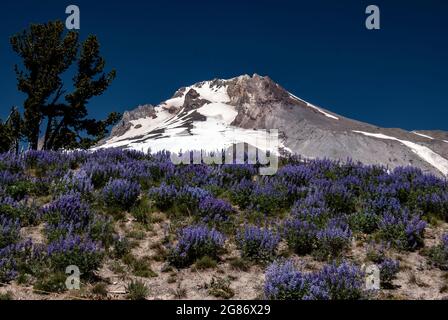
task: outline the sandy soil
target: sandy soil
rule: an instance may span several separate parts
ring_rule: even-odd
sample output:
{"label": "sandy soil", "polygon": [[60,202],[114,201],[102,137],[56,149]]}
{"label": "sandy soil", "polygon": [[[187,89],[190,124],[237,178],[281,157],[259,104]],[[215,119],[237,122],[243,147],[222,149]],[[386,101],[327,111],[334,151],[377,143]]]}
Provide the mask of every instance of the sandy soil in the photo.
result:
{"label": "sandy soil", "polygon": [[[230,259],[238,257],[238,252],[235,247],[228,245],[227,252],[222,258],[216,269],[208,270],[197,270],[193,267],[180,270],[173,269],[169,270],[166,263],[157,258],[166,234],[168,219],[162,223],[157,223],[153,225],[151,230],[144,231],[138,230],[145,233],[140,240],[135,240],[137,244],[131,252],[137,258],[149,257],[150,267],[158,276],[150,278],[141,278],[133,276],[131,270],[121,262],[110,260],[106,261],[101,269],[97,273],[98,278],[107,284],[108,297],[93,296],[90,292],[93,284],[85,284],[81,291],[73,291],[62,294],[41,294],[33,291],[32,286],[20,286],[15,282],[8,285],[0,286],[0,293],[12,292],[14,299],[42,300],[65,299],[126,299],[126,287],[131,280],[140,279],[146,283],[150,291],[148,299],[217,299],[209,294],[207,284],[215,277],[229,279],[231,289],[235,292],[234,299],[256,299],[261,297],[264,280],[264,268],[260,266],[253,266],[247,271],[235,270],[230,263]],[[419,252],[402,252],[390,251],[388,255],[400,261],[401,269],[393,283],[393,288],[377,292],[373,297],[381,299],[448,299],[448,273],[435,268],[428,263],[426,257]],[[352,242],[352,247],[345,257],[361,265],[366,262],[367,245],[365,241],[356,240]],[[441,235],[448,230],[448,224],[444,223],[436,227],[428,226],[425,236],[425,246],[432,246],[438,243]],[[310,256],[301,257],[293,256],[297,266],[305,272],[309,272],[319,270],[323,264],[315,260]],[[23,236],[30,238],[37,242],[43,242],[42,231],[43,225],[36,227],[22,229]],[[118,233],[123,234],[136,228],[137,223],[128,215],[118,226]],[[124,272],[115,272],[117,264],[123,268]],[[284,249],[286,244],[282,244],[280,250]]]}

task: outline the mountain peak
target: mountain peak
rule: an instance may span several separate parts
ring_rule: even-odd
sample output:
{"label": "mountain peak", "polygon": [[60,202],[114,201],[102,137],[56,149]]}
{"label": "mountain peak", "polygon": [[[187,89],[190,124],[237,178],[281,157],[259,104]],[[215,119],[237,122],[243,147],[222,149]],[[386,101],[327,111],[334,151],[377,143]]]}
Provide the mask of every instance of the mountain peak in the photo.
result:
{"label": "mountain peak", "polygon": [[344,160],[348,158],[368,164],[379,164],[391,167],[410,165],[419,167],[426,171],[448,176],[448,144],[447,135],[423,131],[411,132],[399,129],[386,129],[343,117],[308,102],[290,93],[267,76],[254,75],[243,75],[229,79],[216,79],[200,82],[180,89],[169,99],[156,105],[143,105],[124,114],[122,121],[113,128],[111,136],[100,143],[99,148],[114,147],[156,151],[165,150],[177,152],[183,150],[200,150],[215,151],[219,149],[226,149],[237,143],[249,144],[261,149],[265,148],[266,142],[259,133],[272,129],[278,130],[281,138],[277,149],[299,154],[306,158],[326,158]]}

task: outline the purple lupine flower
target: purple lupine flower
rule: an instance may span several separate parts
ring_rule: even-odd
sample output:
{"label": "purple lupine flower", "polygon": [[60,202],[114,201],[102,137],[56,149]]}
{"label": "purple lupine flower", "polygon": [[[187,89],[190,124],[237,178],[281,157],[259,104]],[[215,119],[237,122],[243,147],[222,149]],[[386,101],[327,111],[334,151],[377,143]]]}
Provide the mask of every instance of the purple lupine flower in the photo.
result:
{"label": "purple lupine flower", "polygon": [[46,254],[50,262],[51,267],[55,270],[63,271],[68,266],[73,265],[79,268],[82,274],[89,275],[95,270],[100,267],[104,254],[101,244],[86,237],[82,237],[75,235],[70,235],[65,238],[60,239],[50,243],[47,247]]}
{"label": "purple lupine flower", "polygon": [[380,277],[381,283],[387,286],[391,284],[391,283],[395,278],[400,269],[400,265],[399,261],[388,258],[385,258],[379,265],[380,273]]}
{"label": "purple lupine flower", "polygon": [[178,193],[176,201],[177,201],[181,204],[186,206],[190,208],[196,208],[200,204],[199,203],[212,196],[210,192],[201,188],[197,187],[193,187],[188,186],[181,188]]}
{"label": "purple lupine flower", "polygon": [[171,162],[169,158],[168,159],[164,158],[164,154],[158,153],[159,154],[153,155],[155,162],[149,162],[148,165],[148,170],[150,174],[152,179],[155,181],[159,181],[168,177],[174,176],[175,169],[175,165]]}
{"label": "purple lupine flower", "polygon": [[313,287],[317,287],[321,290],[316,290],[311,294],[316,295],[309,298],[320,300],[326,299],[333,300],[357,300],[362,298],[363,294],[363,289],[365,281],[364,279],[364,275],[360,268],[349,263],[344,262],[338,265],[334,263],[327,265],[318,273],[311,280]]}
{"label": "purple lupine flower", "polygon": [[267,268],[265,276],[264,295],[266,299],[273,300],[301,300],[308,295],[310,286],[311,284],[308,276],[303,274],[296,269],[292,261],[289,260],[285,262],[275,262]]}
{"label": "purple lupine flower", "polygon": [[324,229],[317,232],[316,236],[317,240],[316,248],[315,252],[314,252],[319,259],[327,259],[336,257],[340,255],[349,245],[351,240],[352,234],[348,226],[342,226],[337,223],[330,221],[328,226]]}
{"label": "purple lupine flower", "polygon": [[73,236],[69,236],[65,238],[60,239],[49,244],[47,248],[47,255],[51,257],[51,256],[56,255],[60,253],[65,253],[77,250],[83,251],[89,253],[101,251],[101,244],[77,235]]}
{"label": "purple lupine flower", "polygon": [[85,163],[80,169],[85,172],[90,178],[95,188],[100,188],[107,184],[108,181],[115,178],[119,178],[121,173],[124,172],[124,166],[120,163],[112,162],[108,162],[103,159],[101,162],[95,161],[91,159]]}
{"label": "purple lupine flower", "polygon": [[406,167],[398,167],[393,170],[392,175],[393,176],[397,179],[411,181],[416,177],[423,175],[422,171],[418,168],[409,166],[404,166]]}
{"label": "purple lupine flower", "polygon": [[325,199],[325,195],[322,191],[314,190],[309,192],[308,192],[305,198],[297,200],[293,208],[293,213],[297,213],[299,211],[303,209],[314,208],[326,208]]}
{"label": "purple lupine flower", "polygon": [[373,198],[374,199],[370,198],[366,201],[365,207],[369,210],[373,212],[378,214],[391,213],[399,213],[402,209],[400,202],[397,198],[389,196],[390,195],[382,195],[382,193],[379,197]]}
{"label": "purple lupine flower", "polygon": [[276,300],[353,300],[363,298],[364,274],[357,266],[344,262],[338,265],[334,263],[324,266],[322,270],[306,274],[298,271],[291,260],[281,262],[275,262],[267,268],[265,276],[264,294],[267,299]]}
{"label": "purple lupine flower", "polygon": [[419,215],[412,215],[405,209],[401,214],[397,215],[387,214],[384,215],[379,224],[379,228],[380,234],[384,240],[389,241],[397,247],[407,250],[413,250],[423,245],[423,237],[426,226],[426,222],[422,221]]}
{"label": "purple lupine flower", "polygon": [[37,245],[33,243],[31,239],[28,240],[12,244],[4,248],[0,249],[0,258],[11,257],[23,257],[25,254],[29,258],[38,258],[42,257],[43,249],[41,245]]}
{"label": "purple lupine flower", "polygon": [[0,250],[0,282],[8,282],[14,279],[18,274],[18,265],[20,265],[20,271],[32,274],[34,271],[33,267],[44,261],[44,256],[42,246],[33,244],[31,240],[20,242],[12,244]]}
{"label": "purple lupine flower", "polygon": [[448,254],[448,233],[445,233],[442,237],[442,245],[444,249]]}
{"label": "purple lupine flower", "polygon": [[174,171],[167,177],[167,181],[180,187],[200,187],[206,184],[213,173],[212,167],[202,164],[197,165],[176,166]]}
{"label": "purple lupine flower", "polygon": [[17,181],[23,180],[24,178],[22,173],[13,173],[7,170],[0,170],[0,185],[5,186],[9,185]]}
{"label": "purple lupine flower", "polygon": [[56,224],[69,222],[71,223],[80,224],[84,226],[88,224],[92,216],[92,213],[90,209],[89,205],[82,201],[81,195],[78,193],[70,193],[61,196],[47,206],[42,209],[42,214],[49,224]]}
{"label": "purple lupine flower", "polygon": [[3,216],[0,216],[0,249],[5,247],[18,241],[20,233],[20,229],[21,227],[18,219],[15,220],[9,219]]}
{"label": "purple lupine flower", "polygon": [[243,256],[249,258],[257,260],[267,261],[273,258],[277,249],[277,247],[280,241],[280,236],[276,233],[268,229],[264,228],[260,228],[256,226],[246,226],[243,230],[239,231],[236,237],[238,247],[241,251]]}
{"label": "purple lupine flower", "polygon": [[139,182],[151,178],[150,169],[150,164],[148,161],[138,160],[129,160],[131,161],[122,162],[123,170],[120,175],[120,178],[131,181],[135,182]]}
{"label": "purple lupine flower", "polygon": [[159,209],[164,210],[165,210],[171,207],[174,203],[177,197],[178,192],[175,186],[162,183],[159,187],[155,187],[151,188],[148,192],[149,197],[154,200],[155,204]]}
{"label": "purple lupine flower", "polygon": [[313,176],[313,172],[310,167],[306,165],[300,164],[302,165],[287,165],[278,170],[278,177],[284,181],[292,182],[295,186],[303,186],[308,185]]}
{"label": "purple lupine flower", "polygon": [[319,188],[324,190],[326,206],[334,212],[337,213],[343,213],[348,214],[354,212],[355,208],[354,197],[352,193],[347,187],[346,185],[341,183],[341,180],[334,182],[328,183],[328,181],[322,184],[323,185]]}
{"label": "purple lupine flower", "polygon": [[134,205],[138,198],[141,190],[140,185],[134,182],[128,180],[122,179],[116,179],[110,181],[103,189],[102,194],[102,198],[107,205],[121,207],[119,208],[127,209]]}
{"label": "purple lupine flower", "polygon": [[62,178],[60,187],[62,188],[61,193],[67,193],[74,192],[79,193],[83,195],[90,195],[94,191],[94,187],[92,182],[90,178],[85,171],[81,170],[74,173],[68,173]]}
{"label": "purple lupine flower", "polygon": [[159,209],[164,210],[168,209],[175,204],[179,206],[183,206],[189,210],[196,210],[201,202],[208,198],[212,196],[210,192],[199,187],[192,187],[188,186],[177,188],[175,186],[163,184],[159,187],[154,187],[149,190],[149,197],[153,199],[156,205]]}
{"label": "purple lupine flower", "polygon": [[246,164],[225,164],[221,166],[221,170],[224,176],[225,183],[231,184],[240,181],[244,179],[249,180],[257,174],[257,169],[254,165]]}
{"label": "purple lupine flower", "polygon": [[263,214],[268,215],[275,213],[284,209],[288,206],[288,192],[286,188],[279,184],[273,179],[268,178],[264,177],[262,181],[255,185],[255,186],[250,197],[250,209]]}
{"label": "purple lupine flower", "polygon": [[283,225],[283,235],[291,248],[298,254],[306,254],[310,253],[313,249],[316,243],[316,237],[318,229],[314,223],[298,218],[293,218],[285,221]]}
{"label": "purple lupine flower", "polygon": [[1,258],[0,259],[0,282],[4,283],[8,283],[16,278],[18,274],[15,260],[10,257],[3,257]]}
{"label": "purple lupine flower", "polygon": [[70,235],[80,235],[87,234],[96,240],[107,242],[110,238],[113,231],[110,218],[101,216],[92,212],[89,205],[82,200],[80,194],[71,193],[62,196],[42,209],[42,214],[46,222],[45,231],[48,238],[52,241],[66,237]]}
{"label": "purple lupine flower", "polygon": [[200,216],[205,217],[206,221],[210,220],[217,221],[226,221],[230,218],[228,217],[236,212],[231,205],[226,201],[221,199],[217,199],[213,197],[207,197],[201,200],[199,204],[198,212]]}
{"label": "purple lupine flower", "polygon": [[25,163],[24,158],[22,154],[16,154],[11,152],[8,152],[0,154],[0,166],[1,170],[5,170],[10,172],[17,173],[23,172],[25,169]]}
{"label": "purple lupine flower", "polygon": [[217,258],[224,245],[225,237],[221,233],[214,229],[210,229],[206,226],[198,225],[196,226],[189,226],[180,230],[178,237],[178,242],[171,252],[169,260],[174,265],[178,267],[183,267],[187,266],[199,258],[206,256],[213,258]]}
{"label": "purple lupine flower", "polygon": [[232,202],[233,202],[241,208],[243,209],[247,208],[250,204],[250,198],[252,194],[255,184],[253,181],[245,179],[244,179],[239,182],[234,183],[230,188],[230,195]]}
{"label": "purple lupine flower", "polygon": [[330,220],[328,226],[324,229],[318,232],[317,233],[317,239],[320,241],[324,241],[339,238],[343,241],[349,241],[352,235],[351,231],[350,230],[347,226],[343,224],[339,225],[338,222],[334,222],[334,220]]}
{"label": "purple lupine flower", "polygon": [[443,191],[439,189],[438,191],[419,194],[417,198],[418,207],[424,212],[433,214],[438,215],[442,218],[446,220],[448,219],[448,190]]}

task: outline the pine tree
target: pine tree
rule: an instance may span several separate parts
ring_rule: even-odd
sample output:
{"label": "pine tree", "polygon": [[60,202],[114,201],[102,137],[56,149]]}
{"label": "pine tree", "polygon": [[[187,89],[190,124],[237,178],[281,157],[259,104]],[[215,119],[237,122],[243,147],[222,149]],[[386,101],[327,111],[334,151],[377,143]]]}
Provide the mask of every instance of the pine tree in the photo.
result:
{"label": "pine tree", "polygon": [[[119,114],[113,113],[105,120],[99,121],[87,118],[88,114],[87,105],[90,99],[103,93],[110,86],[117,73],[113,70],[104,74],[105,61],[100,54],[100,46],[98,40],[95,36],[90,36],[81,44],[78,33],[73,31],[65,32],[64,24],[59,21],[42,24],[34,24],[27,30],[12,37],[11,42],[12,47],[22,60],[22,69],[16,66],[18,89],[26,94],[23,131],[31,149],[38,149],[39,139],[42,139],[42,148],[49,150],[64,148],[88,148],[106,135],[108,127],[119,120]],[[61,76],[76,62],[77,71],[73,78],[73,92],[67,93]]]}
{"label": "pine tree", "polygon": [[17,155],[18,151],[19,153],[20,143],[23,137],[22,133],[24,128],[23,121],[20,113],[17,107],[13,107],[10,114],[9,118],[7,122],[9,128],[8,128],[12,137],[12,143],[11,150],[14,150]]}
{"label": "pine tree", "polygon": [[1,119],[0,122],[0,153],[2,153],[6,152],[10,150],[12,146],[12,140],[9,130],[8,132],[8,127]]}
{"label": "pine tree", "polygon": [[16,107],[13,107],[9,116],[4,124],[0,119],[0,153],[5,152],[12,151],[19,152],[20,142],[22,138],[23,124],[22,119],[20,113]]}

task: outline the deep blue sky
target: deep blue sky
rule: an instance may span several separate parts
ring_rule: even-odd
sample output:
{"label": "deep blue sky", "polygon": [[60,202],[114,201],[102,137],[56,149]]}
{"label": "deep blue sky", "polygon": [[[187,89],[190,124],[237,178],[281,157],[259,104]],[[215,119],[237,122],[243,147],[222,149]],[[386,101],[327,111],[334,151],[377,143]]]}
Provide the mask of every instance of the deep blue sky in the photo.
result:
{"label": "deep blue sky", "polygon": [[[0,2],[0,117],[4,118],[11,105],[21,105],[24,97],[17,93],[13,65],[19,61],[9,47],[9,36],[33,23],[66,18],[65,6],[76,3],[81,9],[81,32],[82,38],[91,33],[98,35],[108,66],[117,69],[118,77],[109,90],[102,96],[90,101],[91,116],[103,117],[110,111],[123,111],[144,103],[157,103],[170,97],[179,87],[204,80],[256,73],[269,76],[291,92],[309,101],[345,116],[387,127],[400,127],[408,129],[448,129],[448,2],[441,0],[338,1],[330,0],[289,1],[241,0],[148,1],[138,0],[116,1],[53,0],[39,1],[9,0]],[[369,31],[364,27],[365,9],[370,4],[378,4],[381,10],[381,31]]]}

